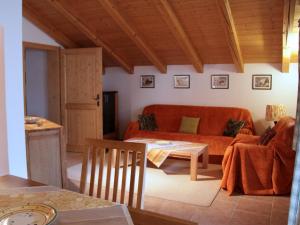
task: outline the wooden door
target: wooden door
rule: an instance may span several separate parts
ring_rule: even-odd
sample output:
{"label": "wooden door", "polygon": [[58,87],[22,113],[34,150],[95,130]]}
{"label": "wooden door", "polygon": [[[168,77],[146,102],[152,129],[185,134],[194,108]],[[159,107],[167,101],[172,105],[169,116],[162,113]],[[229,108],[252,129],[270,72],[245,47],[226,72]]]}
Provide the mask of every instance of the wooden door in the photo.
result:
{"label": "wooden door", "polygon": [[75,152],[83,152],[86,138],[98,138],[102,139],[103,132],[102,123],[102,52],[101,48],[88,48],[86,49],[69,49],[61,51],[62,97],[62,121],[66,133],[65,138],[67,150]]}

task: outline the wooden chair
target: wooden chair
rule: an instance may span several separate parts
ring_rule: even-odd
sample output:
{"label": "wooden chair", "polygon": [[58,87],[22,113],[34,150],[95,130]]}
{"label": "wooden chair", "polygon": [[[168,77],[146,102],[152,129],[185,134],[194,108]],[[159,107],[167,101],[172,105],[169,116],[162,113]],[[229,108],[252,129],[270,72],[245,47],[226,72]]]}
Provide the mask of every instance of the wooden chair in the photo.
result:
{"label": "wooden chair", "polygon": [[[106,154],[107,154],[107,168],[105,188],[104,199],[125,204],[126,186],[126,182],[129,159],[129,153],[131,156],[131,164],[130,181],[128,201],[128,207],[134,207],[134,193],[136,176],[137,164],[139,164],[139,172],[137,194],[135,207],[140,210],[143,206],[144,178],[146,163],[146,145],[141,143],[131,143],[127,142],[106,140],[92,139],[88,139],[87,144],[88,148],[84,152],[83,156],[82,169],[80,184],[80,193],[84,193],[85,191],[87,179],[88,165],[89,160],[91,159],[91,167],[89,184],[89,195],[94,196],[95,177],[97,164],[99,164],[99,172],[96,197],[102,198],[102,191],[104,170]],[[121,161],[123,161],[122,169],[123,167],[121,186],[120,200],[118,202],[118,189]],[[112,194],[112,199],[109,199],[111,186],[111,181],[113,162],[115,162],[114,169],[115,169]]]}

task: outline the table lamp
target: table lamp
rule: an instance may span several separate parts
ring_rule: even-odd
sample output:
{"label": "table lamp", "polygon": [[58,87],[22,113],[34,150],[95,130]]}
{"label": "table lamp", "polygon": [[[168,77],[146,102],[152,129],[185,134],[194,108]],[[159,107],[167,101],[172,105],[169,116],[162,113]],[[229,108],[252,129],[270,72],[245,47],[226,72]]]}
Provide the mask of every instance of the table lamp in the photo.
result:
{"label": "table lamp", "polygon": [[265,120],[268,121],[274,121],[275,126],[278,120],[279,121],[282,117],[286,116],[286,106],[284,105],[278,104],[280,105],[267,105],[266,108],[266,113]]}

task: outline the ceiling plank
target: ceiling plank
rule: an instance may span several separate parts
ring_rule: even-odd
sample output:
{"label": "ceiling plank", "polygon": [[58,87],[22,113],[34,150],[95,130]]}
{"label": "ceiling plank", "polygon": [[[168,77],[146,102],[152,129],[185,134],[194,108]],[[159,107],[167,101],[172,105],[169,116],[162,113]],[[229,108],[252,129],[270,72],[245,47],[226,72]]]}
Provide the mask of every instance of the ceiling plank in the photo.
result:
{"label": "ceiling plank", "polygon": [[244,72],[244,62],[237,34],[236,29],[229,2],[228,0],[216,0],[217,5],[219,9],[220,15],[222,22],[223,27],[225,32],[228,45],[232,58],[237,70],[240,74]]}
{"label": "ceiling plank", "polygon": [[296,2],[296,0],[284,0],[283,11],[283,23],[282,42],[282,59],[281,63],[282,63],[281,71],[284,73],[288,73],[289,71],[289,67],[291,55],[291,50],[288,45],[289,35],[292,33],[295,14]]}
{"label": "ceiling plank", "polygon": [[189,59],[198,73],[203,73],[203,63],[200,57],[183,27],[172,7],[168,1],[169,0],[156,0],[158,1],[153,1],[153,3],[156,7],[160,13],[176,39]]}
{"label": "ceiling plank", "polygon": [[118,25],[128,36],[136,45],[143,53],[148,59],[151,63],[152,62],[161,73],[166,73],[167,71],[167,67],[151,48],[143,39],[139,33],[125,18],[120,12],[115,4],[113,3],[109,0],[97,0],[111,17]]}
{"label": "ceiling plank", "polygon": [[36,25],[36,26],[47,34],[57,42],[66,48],[75,48],[79,46],[60,31],[58,30],[47,21],[44,20],[43,17],[39,16],[28,4],[23,1],[23,16],[31,22]]}
{"label": "ceiling plank", "polygon": [[102,47],[129,73],[131,74],[135,71],[134,70],[133,66],[131,65],[123,58],[117,53],[106,43],[102,40],[92,31],[76,16],[64,8],[64,7],[61,3],[56,0],[48,0],[49,3],[59,12],[67,19],[79,30],[84,34],[98,47]]}

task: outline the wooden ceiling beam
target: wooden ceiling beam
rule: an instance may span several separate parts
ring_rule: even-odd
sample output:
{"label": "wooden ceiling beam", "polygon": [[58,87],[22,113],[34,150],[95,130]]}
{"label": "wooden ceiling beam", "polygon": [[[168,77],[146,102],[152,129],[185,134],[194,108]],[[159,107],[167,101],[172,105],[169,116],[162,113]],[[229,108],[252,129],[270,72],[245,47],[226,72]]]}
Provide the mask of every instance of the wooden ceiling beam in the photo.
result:
{"label": "wooden ceiling beam", "polygon": [[291,55],[291,49],[289,49],[288,43],[289,35],[292,33],[294,20],[295,15],[296,1],[297,0],[284,0],[283,9],[283,23],[282,42],[282,65],[281,70],[284,74],[289,72],[289,67]]}
{"label": "wooden ceiling beam", "polygon": [[23,1],[23,16],[47,34],[57,42],[66,48],[74,48],[78,47],[78,45],[66,36],[47,21],[44,20],[43,17],[38,15],[28,4]]}
{"label": "wooden ceiling beam", "polygon": [[67,19],[79,30],[84,34],[98,47],[103,47],[105,51],[112,56],[128,73],[133,74],[134,70],[133,66],[131,65],[123,58],[117,53],[106,43],[102,40],[92,31],[76,16],[67,10],[65,8],[59,1],[55,0],[48,0],[49,3],[60,13]]}
{"label": "wooden ceiling beam", "polygon": [[153,1],[153,3],[156,7],[160,13],[176,39],[187,56],[193,65],[197,72],[202,73],[203,73],[203,63],[200,57],[187,34],[184,29],[181,23],[173,9],[168,0],[155,0],[157,1]]}
{"label": "wooden ceiling beam", "polygon": [[132,26],[120,12],[117,7],[112,1],[108,0],[97,0],[111,17],[118,25],[128,36],[143,53],[153,65],[155,65],[158,70],[162,73],[166,73],[167,71],[167,67],[146,42],[141,36],[137,30]]}
{"label": "wooden ceiling beam", "polygon": [[222,25],[225,32],[228,45],[232,58],[237,70],[240,74],[244,72],[244,63],[240,46],[235,26],[233,17],[231,11],[230,5],[228,0],[216,0],[217,6],[219,8],[220,16],[222,21]]}

